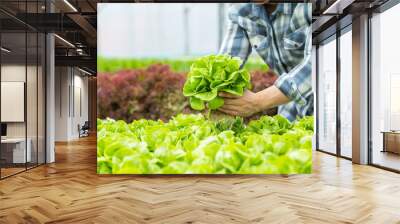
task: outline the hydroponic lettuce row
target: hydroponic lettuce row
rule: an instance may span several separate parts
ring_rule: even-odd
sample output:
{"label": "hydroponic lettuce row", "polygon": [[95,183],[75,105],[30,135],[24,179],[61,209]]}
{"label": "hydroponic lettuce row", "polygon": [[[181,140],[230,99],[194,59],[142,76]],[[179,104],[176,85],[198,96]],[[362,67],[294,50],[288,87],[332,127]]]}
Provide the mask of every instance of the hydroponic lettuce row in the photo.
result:
{"label": "hydroponic lettuce row", "polygon": [[220,107],[224,104],[224,99],[218,96],[218,92],[225,92],[241,96],[246,88],[251,88],[250,79],[250,73],[243,69],[239,69],[242,62],[239,58],[226,55],[211,55],[207,56],[201,57],[194,62],[191,67],[186,81],[183,88],[183,95],[189,97],[190,106],[196,110],[204,110],[207,103],[209,109],[216,109]]}
{"label": "hydroponic lettuce row", "polygon": [[258,120],[254,120],[244,125],[242,118],[228,118],[217,121],[206,120],[201,114],[193,114],[187,115],[181,114],[174,117],[167,122],[141,119],[128,123],[121,120],[116,121],[111,119],[98,119],[97,172],[101,174],[278,174],[311,173],[312,151],[313,117],[305,117],[293,123],[279,115],[273,117],[265,116]]}

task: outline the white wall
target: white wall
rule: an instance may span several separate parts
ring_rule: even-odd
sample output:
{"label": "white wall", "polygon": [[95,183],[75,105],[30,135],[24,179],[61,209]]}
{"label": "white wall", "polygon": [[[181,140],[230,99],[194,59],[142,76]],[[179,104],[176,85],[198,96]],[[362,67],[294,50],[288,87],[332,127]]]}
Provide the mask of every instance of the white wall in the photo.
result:
{"label": "white wall", "polygon": [[74,81],[73,86],[74,84],[74,90],[76,90],[72,93],[75,96],[71,96],[73,100],[74,99],[73,105],[74,103],[74,107],[72,109],[71,130],[71,134],[72,138],[76,138],[79,137],[78,127],[77,129],[78,124],[82,126],[86,120],[87,122],[88,120],[88,78],[86,77],[81,76],[82,73],[78,73],[78,75],[76,74],[77,70],[75,70]]}
{"label": "white wall", "polygon": [[[7,82],[1,81],[1,108],[6,108],[3,110],[1,110],[1,122],[24,122],[25,118],[24,119],[25,97],[25,82]],[[36,104],[35,107],[36,109]]]}
{"label": "white wall", "polygon": [[[57,141],[67,141],[79,138],[78,128],[78,124],[83,125],[88,119],[88,78],[84,76],[80,71],[75,68],[67,67],[56,67],[55,100],[55,124],[56,128],[55,139]],[[81,112],[80,114],[79,105],[81,105]]]}
{"label": "white wall", "polygon": [[55,70],[55,141],[68,141],[69,126],[68,122],[69,118],[69,99],[68,90],[70,83],[69,68],[65,67],[56,67]]}
{"label": "white wall", "polygon": [[[26,69],[25,65],[2,65],[1,68],[1,80],[4,81],[14,81],[23,82],[27,81],[25,79]],[[12,122],[7,124],[7,133],[8,137],[24,137],[25,135],[25,123],[23,122]],[[0,108],[3,110],[7,110],[7,108]],[[28,70],[31,70],[33,68],[28,67]]]}

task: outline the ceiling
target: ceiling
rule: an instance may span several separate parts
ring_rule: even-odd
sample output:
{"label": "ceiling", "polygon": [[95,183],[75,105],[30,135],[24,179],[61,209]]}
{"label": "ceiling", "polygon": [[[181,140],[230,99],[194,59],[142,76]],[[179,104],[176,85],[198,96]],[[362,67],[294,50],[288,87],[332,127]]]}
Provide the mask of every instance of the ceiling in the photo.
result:
{"label": "ceiling", "polygon": [[[18,32],[25,31],[28,27],[28,31],[53,32],[59,35],[55,38],[56,50],[56,64],[61,65],[82,66],[95,73],[96,69],[97,47],[97,3],[136,2],[162,2],[164,1],[132,0],[47,0],[47,6],[45,0],[1,0],[0,5],[0,19],[2,32],[9,33],[4,38],[9,39],[15,42],[15,48],[18,49],[17,45],[24,46]],[[351,24],[351,17],[370,9],[375,8],[385,3],[388,0],[318,0],[312,1],[313,7],[313,38],[314,42],[333,34],[340,19],[344,22],[343,18],[348,17]],[[291,2],[305,2],[298,0],[288,0]],[[175,2],[186,2],[183,0],[175,0]],[[346,22],[340,25],[346,25]],[[14,54],[18,54],[17,50]]]}
{"label": "ceiling", "polygon": [[333,35],[339,30],[343,29],[351,24],[354,17],[358,17],[359,15],[371,12],[375,12],[384,5],[393,0],[327,0],[325,1],[319,1],[313,2],[313,22],[312,26],[313,44],[317,44],[328,38]]}
{"label": "ceiling", "polygon": [[[97,17],[96,6],[98,1],[94,0],[48,0],[46,6],[46,1],[42,0],[1,0],[0,5],[0,20],[3,40],[2,45],[14,50],[3,57],[11,60],[11,58],[18,59],[25,54],[25,31],[38,33],[49,32],[53,32],[57,34],[55,38],[55,43],[56,65],[69,66],[78,66],[94,74],[96,73],[96,61],[97,55],[96,50],[97,30]],[[35,51],[35,47],[29,44],[27,45],[28,57],[30,59],[30,52]],[[27,38],[30,39],[29,33]]]}

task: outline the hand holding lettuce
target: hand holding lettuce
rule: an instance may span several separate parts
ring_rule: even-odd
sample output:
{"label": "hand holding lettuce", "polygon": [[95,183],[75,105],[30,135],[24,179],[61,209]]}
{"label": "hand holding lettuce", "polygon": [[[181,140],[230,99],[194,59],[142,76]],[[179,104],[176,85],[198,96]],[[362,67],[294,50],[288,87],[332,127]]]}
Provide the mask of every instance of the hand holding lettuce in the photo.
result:
{"label": "hand holding lettuce", "polygon": [[185,84],[183,88],[183,92],[184,96],[189,97],[191,107],[196,110],[204,110],[207,104],[208,108],[214,110],[220,107],[224,104],[224,99],[218,96],[218,92],[226,92],[235,95],[242,96],[245,89],[250,89],[250,74],[245,70],[240,68],[242,61],[238,58],[234,58],[227,55],[211,55],[202,57],[195,61],[192,65]]}

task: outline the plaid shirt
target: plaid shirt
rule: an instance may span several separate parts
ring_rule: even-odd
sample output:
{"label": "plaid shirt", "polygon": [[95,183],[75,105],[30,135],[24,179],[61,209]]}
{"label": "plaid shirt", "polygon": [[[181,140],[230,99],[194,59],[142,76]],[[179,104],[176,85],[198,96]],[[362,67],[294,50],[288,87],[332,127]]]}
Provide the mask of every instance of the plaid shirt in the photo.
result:
{"label": "plaid shirt", "polygon": [[311,3],[284,3],[278,4],[276,10],[269,15],[262,5],[247,3],[245,4],[233,4],[229,12],[229,18],[228,31],[221,47],[220,53],[240,57],[245,63],[253,48],[269,66],[279,77],[274,85],[281,90],[285,95],[291,99],[289,103],[279,106],[278,112],[292,121],[298,116],[313,115],[313,95],[311,79],[311,10]]}

